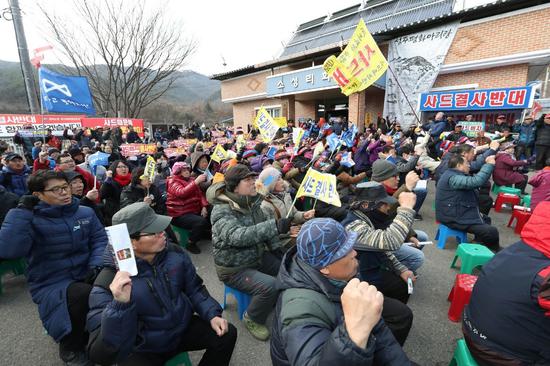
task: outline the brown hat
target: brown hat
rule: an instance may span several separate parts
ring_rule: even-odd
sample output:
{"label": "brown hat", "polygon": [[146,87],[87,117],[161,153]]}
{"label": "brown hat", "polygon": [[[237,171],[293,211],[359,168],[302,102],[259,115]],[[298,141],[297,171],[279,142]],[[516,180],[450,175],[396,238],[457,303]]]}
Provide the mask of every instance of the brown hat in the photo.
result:
{"label": "brown hat", "polygon": [[236,188],[240,181],[253,176],[258,176],[258,173],[250,171],[248,167],[242,164],[238,164],[232,167],[231,167],[226,171],[224,181],[225,179],[226,187],[231,193]]}

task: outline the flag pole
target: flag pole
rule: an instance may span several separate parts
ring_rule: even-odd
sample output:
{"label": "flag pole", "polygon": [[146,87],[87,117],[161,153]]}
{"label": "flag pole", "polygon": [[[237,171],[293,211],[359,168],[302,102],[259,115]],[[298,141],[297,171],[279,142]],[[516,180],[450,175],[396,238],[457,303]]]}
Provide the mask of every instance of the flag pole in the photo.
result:
{"label": "flag pole", "polygon": [[416,112],[406,94],[398,80],[398,79],[392,68],[388,62],[388,67],[398,86],[406,100],[411,110],[412,111],[419,126],[422,125],[422,124],[419,118],[416,113]]}

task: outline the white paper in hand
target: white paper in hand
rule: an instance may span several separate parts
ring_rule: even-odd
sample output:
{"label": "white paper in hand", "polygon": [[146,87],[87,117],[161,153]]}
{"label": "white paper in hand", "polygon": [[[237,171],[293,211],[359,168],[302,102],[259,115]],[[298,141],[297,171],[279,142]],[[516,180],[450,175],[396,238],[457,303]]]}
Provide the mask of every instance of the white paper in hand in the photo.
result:
{"label": "white paper in hand", "polygon": [[416,190],[425,189],[423,190],[427,189],[427,180],[420,180],[416,183],[415,190]]}
{"label": "white paper in hand", "polygon": [[108,227],[105,228],[109,241],[112,246],[119,270],[128,272],[132,276],[138,275],[138,272],[135,257],[133,249],[126,224],[125,223]]}

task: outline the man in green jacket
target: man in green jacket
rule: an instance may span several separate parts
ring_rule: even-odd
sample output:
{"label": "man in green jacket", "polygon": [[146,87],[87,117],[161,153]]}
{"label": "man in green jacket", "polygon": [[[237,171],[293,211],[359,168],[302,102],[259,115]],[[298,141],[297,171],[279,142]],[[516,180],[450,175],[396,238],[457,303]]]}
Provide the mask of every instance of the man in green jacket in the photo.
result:
{"label": "man in green jacket", "polygon": [[287,234],[290,229],[291,218],[269,219],[263,212],[261,208],[263,197],[256,192],[255,183],[258,174],[250,171],[246,166],[239,164],[228,169],[223,182],[211,186],[207,192],[207,199],[214,206],[211,215],[213,252],[216,269],[219,279],[232,288],[252,295],[252,300],[243,318],[246,327],[255,338],[265,341],[269,338],[269,331],[265,325],[266,319],[273,308],[278,296],[278,291],[275,286],[276,278],[282,258],[281,244],[278,238],[280,234]]}

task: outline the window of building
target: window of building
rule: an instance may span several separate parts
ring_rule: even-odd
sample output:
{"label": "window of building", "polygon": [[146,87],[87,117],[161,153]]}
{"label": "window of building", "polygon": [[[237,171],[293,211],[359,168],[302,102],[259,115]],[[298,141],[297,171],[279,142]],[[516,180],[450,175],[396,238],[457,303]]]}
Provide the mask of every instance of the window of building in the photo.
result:
{"label": "window of building", "polygon": [[[274,105],[270,106],[264,106],[265,110],[273,117],[281,117],[282,114],[282,110],[281,105]],[[260,107],[256,107],[255,110],[255,115],[257,115],[258,110],[259,112]]]}

